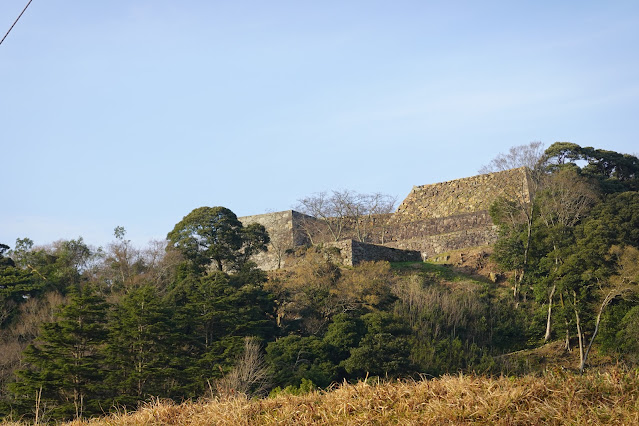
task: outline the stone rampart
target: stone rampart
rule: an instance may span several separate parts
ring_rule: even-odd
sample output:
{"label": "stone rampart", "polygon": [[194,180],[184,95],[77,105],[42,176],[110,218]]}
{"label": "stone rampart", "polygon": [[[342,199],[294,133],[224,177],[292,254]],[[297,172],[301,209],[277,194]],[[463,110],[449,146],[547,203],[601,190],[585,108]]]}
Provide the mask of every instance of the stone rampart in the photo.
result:
{"label": "stone rampart", "polygon": [[349,239],[325,244],[326,247],[334,247],[339,249],[341,258],[344,265],[353,266],[365,261],[379,261],[402,262],[418,262],[423,259],[419,251],[392,248],[384,246],[365,243]]}
{"label": "stone rampart", "polygon": [[[265,226],[271,238],[267,253],[258,254],[254,259],[262,269],[275,269],[286,266],[287,253],[296,247],[320,243],[338,247],[345,258],[345,264],[353,265],[366,260],[381,260],[400,261],[430,257],[440,253],[470,247],[494,244],[497,238],[497,232],[488,212],[491,204],[500,196],[528,202],[530,197],[529,184],[529,173],[525,167],[505,171],[481,175],[450,181],[414,187],[395,213],[368,217],[359,223],[352,218],[340,218],[343,222],[342,242],[330,243],[331,237],[325,222],[292,210],[238,218],[246,225],[257,222]],[[416,251],[422,256],[415,256]],[[367,242],[359,242],[360,238]]]}
{"label": "stone rampart", "polygon": [[386,235],[386,244],[392,243],[396,241],[415,239],[422,238],[434,235],[446,234],[463,230],[488,227],[492,227],[492,219],[487,211],[478,211],[480,212],[469,213],[440,218],[433,218],[416,221],[409,221],[395,220]]}
{"label": "stone rampart", "polygon": [[505,196],[509,198],[520,198],[529,202],[529,176],[526,168],[519,168],[494,173],[486,174],[444,182],[420,186],[415,186],[398,208],[395,218],[397,222],[406,222],[421,221],[427,219],[448,217],[488,210],[491,204],[500,196]]}
{"label": "stone rampart", "polygon": [[285,211],[248,216],[238,218],[244,226],[254,223],[258,223],[264,226],[269,234],[271,240],[267,247],[267,251],[254,256],[253,260],[257,263],[259,267],[265,270],[271,270],[278,269],[286,265],[287,252],[296,247],[307,245],[309,242],[307,234],[303,230],[302,222],[307,223],[317,220],[314,218],[292,210]]}
{"label": "stone rampart", "polygon": [[493,244],[497,239],[497,230],[495,226],[486,226],[478,228],[466,229],[444,234],[440,234],[400,240],[391,242],[385,245],[404,250],[415,250],[421,253],[421,258],[426,259],[432,257],[438,254],[451,251],[465,248],[489,245]]}

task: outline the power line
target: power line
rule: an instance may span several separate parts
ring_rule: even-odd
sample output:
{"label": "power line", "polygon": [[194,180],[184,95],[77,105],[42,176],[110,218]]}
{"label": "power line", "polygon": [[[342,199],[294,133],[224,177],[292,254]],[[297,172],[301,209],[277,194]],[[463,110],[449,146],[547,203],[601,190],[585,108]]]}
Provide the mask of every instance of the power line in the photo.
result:
{"label": "power line", "polygon": [[33,0],[29,0],[28,2],[20,14],[15,21],[11,26],[0,42],[0,46],[2,44],[18,21],[24,13],[32,1]]}

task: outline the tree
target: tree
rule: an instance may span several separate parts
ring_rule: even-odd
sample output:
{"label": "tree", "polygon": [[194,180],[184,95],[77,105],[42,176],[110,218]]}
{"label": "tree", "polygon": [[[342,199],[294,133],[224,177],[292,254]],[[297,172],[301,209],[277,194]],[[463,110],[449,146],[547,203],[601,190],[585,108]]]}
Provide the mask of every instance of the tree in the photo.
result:
{"label": "tree", "polygon": [[[332,241],[339,241],[342,237],[348,211],[346,205],[346,201],[351,195],[351,191],[333,191],[333,193],[321,192],[312,195],[299,200],[296,209],[302,213],[311,217],[310,224],[317,225],[313,219],[318,219],[328,232]],[[314,243],[314,238],[320,230],[315,226],[305,226],[310,241]]]}
{"label": "tree", "polygon": [[[558,275],[573,312],[579,345],[581,372],[585,368],[590,348],[597,334],[602,314],[614,299],[627,292],[633,280],[624,276],[623,271],[632,270],[633,255],[631,249],[623,249],[624,246],[639,247],[639,192],[625,192],[608,195],[604,201],[595,206],[588,217],[575,230],[576,237],[572,252],[558,268]],[[592,331],[589,345],[586,341],[588,326]]]}
{"label": "tree", "polygon": [[577,168],[575,162],[582,159],[581,148],[579,145],[568,142],[555,142],[549,147],[544,152],[546,167],[553,171],[559,168],[564,168],[563,165],[571,165]]}
{"label": "tree", "polygon": [[350,357],[344,361],[343,365],[348,373],[361,376],[368,374],[376,376],[389,376],[394,377],[411,372],[413,368],[410,361],[410,327],[399,318],[389,313],[380,312],[364,315],[362,319],[366,328],[366,333],[359,342],[356,348],[351,349]]}
{"label": "tree", "polygon": [[257,396],[262,396],[266,391],[270,383],[270,378],[271,374],[262,354],[262,349],[260,343],[254,337],[244,337],[244,349],[230,372],[225,375],[222,379],[216,381],[216,386],[217,394],[224,397],[236,395]]}
{"label": "tree", "polygon": [[335,378],[336,366],[328,358],[326,346],[320,338],[315,336],[303,337],[291,334],[268,344],[266,348],[266,361],[270,366],[274,385],[281,387],[299,386],[303,380],[310,380],[315,384],[321,386],[328,386]]}
{"label": "tree", "polygon": [[253,224],[245,228],[232,211],[223,207],[201,207],[195,209],[181,220],[167,236],[171,246],[181,251],[187,259],[191,260],[196,266],[204,268],[213,263],[218,271],[237,269],[253,254],[266,250],[266,245],[269,241],[268,235],[264,227],[259,224]]}
{"label": "tree", "polygon": [[[528,270],[531,244],[535,217],[537,213],[535,199],[543,184],[544,170],[543,166],[544,156],[541,142],[532,142],[526,145],[512,147],[507,154],[500,154],[487,165],[480,169],[481,173],[495,172],[522,167],[527,167],[527,182],[518,188],[515,193],[498,198],[491,208],[491,216],[496,224],[500,225],[501,231],[500,239],[507,244],[496,245],[497,258],[503,266],[515,271],[513,294],[516,306],[519,302],[519,295]],[[507,249],[499,253],[502,248]],[[514,247],[517,251],[511,251]]]}
{"label": "tree", "polygon": [[268,251],[274,254],[277,264],[277,269],[280,269],[284,260],[284,256],[288,251],[293,249],[293,240],[291,231],[277,227],[273,229],[269,232],[270,242]]}
{"label": "tree", "polygon": [[157,291],[153,286],[147,284],[133,289],[122,298],[110,316],[108,344],[106,350],[109,373],[106,381],[115,392],[114,403],[124,405],[133,406],[148,397],[162,395],[165,379],[173,374],[169,360],[171,351],[171,328],[169,309],[158,296]]}
{"label": "tree", "polygon": [[355,239],[361,242],[369,242],[379,231],[379,239],[383,244],[384,238],[384,233],[388,220],[387,215],[393,211],[396,202],[396,198],[380,193],[369,194],[349,193],[345,191],[341,201],[345,203],[347,213],[349,218],[349,224]]}
{"label": "tree", "polygon": [[379,240],[384,241],[384,233],[388,220],[387,215],[393,211],[396,202],[396,198],[381,193],[363,194],[349,190],[321,192],[298,200],[296,209],[310,217],[302,224],[312,244],[318,237],[322,238],[322,233],[327,233],[331,241],[338,241],[348,237],[363,242],[371,241],[379,233]]}
{"label": "tree", "polygon": [[140,252],[131,246],[131,241],[125,238],[126,234],[125,228],[121,226],[117,226],[114,230],[114,235],[117,241],[108,245],[105,262],[110,270],[111,274],[110,285],[113,288],[118,289],[130,284],[131,278],[135,275],[135,265],[140,266]]}
{"label": "tree", "polygon": [[612,303],[615,298],[629,294],[636,294],[639,283],[639,249],[631,246],[622,246],[613,245],[610,249],[610,254],[614,259],[617,271],[615,275],[611,276],[605,284],[598,288],[600,301],[595,320],[594,330],[592,334],[588,345],[581,358],[580,371],[583,372],[593,343],[598,333],[602,315],[605,309]]}
{"label": "tree", "polygon": [[[545,153],[547,167],[552,170],[571,168],[585,176],[594,178],[599,181],[602,191],[608,193],[631,190],[635,191],[639,189],[639,159],[633,155],[589,147],[582,147],[574,143],[562,142],[556,142],[547,149]],[[578,161],[587,162],[585,166],[581,167],[577,164]]]}
{"label": "tree", "polygon": [[599,195],[593,185],[580,176],[573,169],[562,169],[546,178],[545,188],[540,192],[539,200],[539,219],[543,224],[545,237],[548,247],[548,253],[542,261],[543,274],[548,280],[540,280],[542,284],[546,281],[550,283],[547,296],[548,304],[546,327],[544,341],[548,341],[551,336],[551,321],[553,304],[558,282],[555,278],[559,266],[563,261],[573,242],[572,233],[574,227],[584,219],[592,207],[598,200]]}
{"label": "tree", "polygon": [[270,241],[270,238],[264,226],[257,223],[252,223],[241,229],[241,233],[243,244],[241,249],[237,256],[235,263],[235,267],[238,271],[240,269],[249,262],[252,256],[258,253],[267,251],[267,245]]}
{"label": "tree", "polygon": [[292,326],[299,325],[302,332],[315,335],[322,334],[332,315],[345,311],[344,306],[339,302],[338,281],[341,275],[340,268],[322,253],[314,248],[310,248],[299,262],[292,268],[274,277],[267,284],[267,289],[275,295],[278,302],[278,321],[280,326]]}
{"label": "tree", "polygon": [[102,346],[106,339],[106,314],[108,306],[91,285],[72,290],[70,302],[60,311],[55,322],[44,323],[37,344],[29,346],[25,351],[26,368],[17,372],[19,379],[11,388],[19,399],[33,405],[34,398],[46,403],[55,417],[63,419],[80,418],[86,414],[101,413],[100,403],[106,399],[102,383],[104,376]]}
{"label": "tree", "polygon": [[543,143],[536,141],[528,144],[515,146],[511,147],[507,153],[500,153],[486,165],[480,168],[479,173],[489,173],[508,170],[522,167],[526,167],[532,171],[539,169],[540,161],[544,156]]}
{"label": "tree", "polygon": [[273,319],[273,303],[269,294],[262,289],[262,282],[265,278],[260,272],[252,269],[231,275],[217,270],[203,276],[192,274],[180,279],[167,295],[165,299],[167,305],[171,306],[171,329],[177,336],[172,344],[172,360],[174,371],[172,379],[175,384],[172,391],[178,396],[194,397],[203,392],[209,379],[219,380],[223,375],[229,374],[237,357],[245,348],[244,337],[254,337],[259,344],[271,339],[275,332],[275,325]]}
{"label": "tree", "polygon": [[15,316],[20,305],[27,299],[41,292],[44,284],[35,278],[30,272],[17,267],[11,259],[0,256],[0,329],[4,328],[11,323]]}

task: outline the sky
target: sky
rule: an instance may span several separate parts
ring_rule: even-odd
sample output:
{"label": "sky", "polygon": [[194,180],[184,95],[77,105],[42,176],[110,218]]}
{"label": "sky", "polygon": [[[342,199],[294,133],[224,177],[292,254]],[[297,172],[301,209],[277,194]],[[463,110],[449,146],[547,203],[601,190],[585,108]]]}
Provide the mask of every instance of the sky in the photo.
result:
{"label": "sky", "polygon": [[[97,248],[114,240],[113,228],[123,225],[131,242],[141,247],[153,239],[162,239],[192,209],[203,206],[225,206],[241,216],[293,209],[300,198],[322,191],[339,190],[389,194],[401,201],[414,186],[471,176],[498,154],[518,145],[540,140],[546,147],[559,140],[632,154],[639,152],[639,1],[397,1],[357,0],[288,1],[112,0],[106,1],[34,0],[0,48],[0,166],[2,194],[0,205],[0,242],[13,247],[17,238],[30,238],[38,245],[80,237]],[[28,0],[1,0],[0,5],[0,33],[5,34]]]}

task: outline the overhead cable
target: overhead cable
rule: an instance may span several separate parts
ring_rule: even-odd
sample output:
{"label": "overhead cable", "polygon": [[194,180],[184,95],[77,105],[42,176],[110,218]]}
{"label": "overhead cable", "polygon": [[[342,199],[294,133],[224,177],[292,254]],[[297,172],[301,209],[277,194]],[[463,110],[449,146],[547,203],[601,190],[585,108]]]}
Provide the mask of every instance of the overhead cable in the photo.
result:
{"label": "overhead cable", "polygon": [[28,2],[20,14],[11,26],[0,42],[0,46],[2,44],[18,21],[24,13],[32,1],[33,0],[29,0]]}

